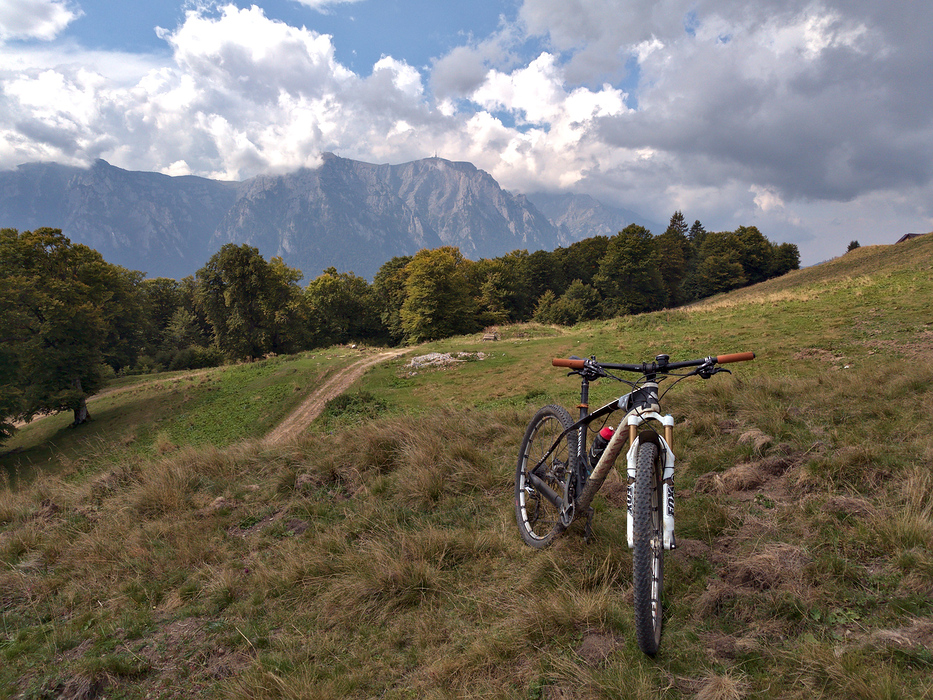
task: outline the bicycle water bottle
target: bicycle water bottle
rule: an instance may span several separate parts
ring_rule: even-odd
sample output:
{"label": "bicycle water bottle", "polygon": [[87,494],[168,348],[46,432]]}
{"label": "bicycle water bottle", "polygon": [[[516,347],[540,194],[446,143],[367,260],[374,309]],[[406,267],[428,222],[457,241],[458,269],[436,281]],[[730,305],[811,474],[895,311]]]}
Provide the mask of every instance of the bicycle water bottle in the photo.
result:
{"label": "bicycle water bottle", "polygon": [[605,449],[614,434],[614,428],[610,426],[605,426],[598,433],[591,446],[588,457],[591,472],[595,468]]}

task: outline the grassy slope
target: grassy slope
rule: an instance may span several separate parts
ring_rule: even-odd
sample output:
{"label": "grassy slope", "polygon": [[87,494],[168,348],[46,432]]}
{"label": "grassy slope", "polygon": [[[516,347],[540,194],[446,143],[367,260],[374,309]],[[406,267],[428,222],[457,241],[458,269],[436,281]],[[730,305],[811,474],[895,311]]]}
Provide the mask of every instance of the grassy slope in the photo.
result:
{"label": "grassy slope", "polygon": [[222,447],[243,439],[262,437],[294,409],[307,394],[334,371],[369,351],[334,348],[329,350],[275,358],[252,364],[202,370],[127,377],[114,382],[90,402],[92,422],[76,430],[70,428],[71,414],[64,413],[37,420],[20,430],[3,448],[0,458],[0,477],[4,473],[15,481],[32,477],[37,469],[47,473],[73,467],[75,462],[93,466],[104,454],[109,461],[170,452],[182,445],[210,445]]}
{"label": "grassy slope", "polygon": [[[425,350],[483,350],[492,356],[444,370],[411,373],[399,359],[366,375],[359,399],[293,444],[269,449],[252,440],[219,447],[186,447],[185,436],[137,411],[154,402],[179,425],[203,421],[193,386],[184,391],[111,395],[125,431],[112,443],[99,436],[20,493],[0,493],[0,697],[115,697],[362,698],[502,697],[911,698],[933,695],[933,442],[928,431],[933,422],[933,236],[896,246],[861,248],[835,261],[683,310],[589,324],[564,332],[529,326],[502,329],[503,341],[483,344],[473,337],[445,341]],[[664,351],[677,358],[752,349],[760,358],[705,382],[682,383],[669,394],[666,408],[677,416],[679,549],[666,558],[667,610],[662,651],[654,661],[639,654],[631,627],[630,565],[618,479],[607,483],[596,502],[595,540],[585,545],[577,526],[545,553],[524,548],[513,523],[511,496],[515,451],[534,408],[550,401],[572,406],[577,384],[549,366],[549,357],[575,353],[633,362]],[[600,383],[593,388],[594,404],[619,393],[619,385]],[[266,427],[258,424],[242,431],[255,439]]]}

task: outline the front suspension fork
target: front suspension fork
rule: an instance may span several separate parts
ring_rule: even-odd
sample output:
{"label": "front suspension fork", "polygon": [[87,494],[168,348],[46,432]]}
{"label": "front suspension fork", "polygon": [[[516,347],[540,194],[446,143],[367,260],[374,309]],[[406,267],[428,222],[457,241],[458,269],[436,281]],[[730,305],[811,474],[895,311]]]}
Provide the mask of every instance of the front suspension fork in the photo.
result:
{"label": "front suspension fork", "polygon": [[641,442],[641,437],[636,428],[647,419],[652,418],[660,421],[664,428],[664,437],[657,435],[655,440],[659,450],[658,458],[663,466],[661,489],[661,498],[663,541],[663,548],[669,550],[676,548],[674,512],[674,487],[673,480],[675,457],[671,447],[673,436],[673,417],[669,415],[663,416],[654,413],[641,415],[630,414],[627,420],[630,446],[627,455],[627,538],[629,547],[634,548],[634,494],[638,448]]}

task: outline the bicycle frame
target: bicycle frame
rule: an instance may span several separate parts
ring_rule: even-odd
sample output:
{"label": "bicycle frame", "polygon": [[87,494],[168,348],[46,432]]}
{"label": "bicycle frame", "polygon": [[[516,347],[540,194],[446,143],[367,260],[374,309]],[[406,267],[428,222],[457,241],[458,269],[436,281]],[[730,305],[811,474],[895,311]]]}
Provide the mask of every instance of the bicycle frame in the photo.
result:
{"label": "bicycle frame", "polygon": [[[586,438],[589,424],[618,410],[627,410],[600,458],[580,491],[583,473],[577,472],[577,497],[569,504],[565,498],[562,504],[555,503],[563,512],[570,510],[573,516],[562,518],[568,527],[578,514],[586,512],[627,443],[629,447],[626,454],[627,490],[627,539],[629,548],[634,547],[633,524],[633,503],[636,457],[641,440],[655,441],[663,470],[662,481],[662,501],[665,505],[663,514],[664,534],[664,548],[670,550],[676,547],[674,532],[674,488],[673,481],[675,457],[672,447],[674,419],[672,415],[661,415],[658,400],[658,385],[653,379],[644,383],[636,390],[604,405],[592,414],[588,413],[588,380],[583,378],[581,384],[580,418],[570,430],[579,429],[578,454],[581,461],[587,459]],[[663,427],[663,437],[654,429],[639,432],[638,427],[654,420]],[[552,448],[559,444],[559,439]]]}

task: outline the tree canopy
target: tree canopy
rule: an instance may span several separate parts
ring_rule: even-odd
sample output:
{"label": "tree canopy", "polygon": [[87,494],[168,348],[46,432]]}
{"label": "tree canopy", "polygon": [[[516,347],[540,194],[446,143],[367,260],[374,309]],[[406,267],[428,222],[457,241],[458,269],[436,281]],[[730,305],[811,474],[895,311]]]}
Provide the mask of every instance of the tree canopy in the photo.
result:
{"label": "tree canopy", "polygon": [[407,273],[405,284],[406,297],[400,311],[402,327],[408,339],[413,342],[432,340],[472,331],[478,327],[473,315],[475,310],[475,301],[470,295],[465,270],[466,262],[458,248],[446,246],[436,249],[419,251],[406,267]]}
{"label": "tree canopy", "polygon": [[292,341],[300,330],[293,324],[298,320],[295,313],[301,293],[297,283],[301,278],[301,272],[287,267],[280,261],[266,262],[256,248],[246,245],[225,244],[197,273],[197,302],[211,326],[217,346],[229,356],[236,359],[256,358],[272,352],[282,352],[301,345]]}
{"label": "tree canopy", "polygon": [[136,275],[104,261],[100,254],[85,245],[74,244],[57,229],[41,228],[21,233],[13,229],[0,230],[0,308],[3,312],[3,329],[0,341],[0,392],[3,396],[3,435],[9,435],[11,418],[29,419],[36,415],[66,410],[73,411],[76,426],[89,419],[86,401],[102,384],[101,365],[109,357],[120,363],[134,359],[138,337],[127,318],[132,312],[132,290],[138,279]]}

